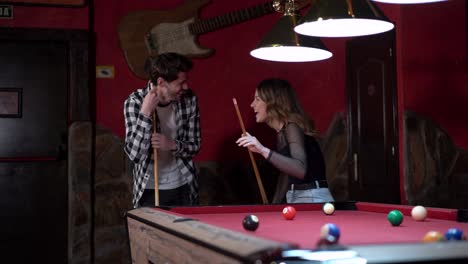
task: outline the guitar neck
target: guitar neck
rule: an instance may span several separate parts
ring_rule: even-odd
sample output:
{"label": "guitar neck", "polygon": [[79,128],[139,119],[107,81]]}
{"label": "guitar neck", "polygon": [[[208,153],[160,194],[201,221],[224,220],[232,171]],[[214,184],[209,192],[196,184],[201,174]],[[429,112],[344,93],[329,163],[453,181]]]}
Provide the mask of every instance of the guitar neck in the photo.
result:
{"label": "guitar neck", "polygon": [[268,14],[272,13],[275,11],[273,7],[272,1],[265,3],[261,4],[247,8],[238,10],[231,12],[218,16],[206,19],[198,20],[190,24],[189,27],[191,33],[195,35],[212,31],[255,18]]}

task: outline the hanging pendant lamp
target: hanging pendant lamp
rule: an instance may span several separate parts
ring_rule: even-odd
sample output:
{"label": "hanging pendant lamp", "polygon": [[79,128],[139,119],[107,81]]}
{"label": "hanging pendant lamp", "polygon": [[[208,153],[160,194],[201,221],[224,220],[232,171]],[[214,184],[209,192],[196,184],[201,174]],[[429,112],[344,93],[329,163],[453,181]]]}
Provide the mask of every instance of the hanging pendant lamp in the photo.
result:
{"label": "hanging pendant lamp", "polygon": [[295,27],[295,31],[300,34],[311,36],[324,37],[350,37],[377,34],[385,32],[394,28],[394,25],[386,19],[382,12],[369,0],[314,0],[310,9],[301,21],[299,25]]}
{"label": "hanging pendant lamp", "polygon": [[282,62],[303,62],[324,60],[332,57],[332,53],[328,50],[318,37],[313,37],[300,35],[295,32],[294,29],[301,17],[295,10],[293,0],[289,0],[286,4],[284,15],[278,20],[271,30],[267,33],[254,50],[250,52],[251,56],[259,59]]}
{"label": "hanging pendant lamp", "polygon": [[373,0],[374,2],[378,2],[394,4],[418,4],[429,3],[440,2],[449,1],[447,0]]}

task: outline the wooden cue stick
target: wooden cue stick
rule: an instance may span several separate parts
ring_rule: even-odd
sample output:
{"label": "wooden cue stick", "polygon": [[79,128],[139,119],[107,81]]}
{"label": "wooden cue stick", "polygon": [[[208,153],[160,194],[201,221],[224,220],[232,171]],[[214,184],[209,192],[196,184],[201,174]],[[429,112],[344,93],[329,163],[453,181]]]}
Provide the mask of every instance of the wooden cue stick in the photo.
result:
{"label": "wooden cue stick", "polygon": [[[248,148],[248,151],[252,164],[256,178],[258,186],[259,187],[263,203],[264,204],[268,204],[268,202],[263,185],[260,177],[256,163],[252,153]],[[243,135],[244,137],[246,134],[246,130],[238,107],[237,102],[235,98],[233,98],[233,102],[236,110],[237,115],[239,120]]]}
{"label": "wooden cue stick", "polygon": [[[154,185],[155,205],[156,207],[159,206],[159,186],[158,167],[158,162],[157,149],[155,148],[153,148],[154,168]],[[156,109],[153,113],[153,133],[156,133],[157,123],[157,116]]]}

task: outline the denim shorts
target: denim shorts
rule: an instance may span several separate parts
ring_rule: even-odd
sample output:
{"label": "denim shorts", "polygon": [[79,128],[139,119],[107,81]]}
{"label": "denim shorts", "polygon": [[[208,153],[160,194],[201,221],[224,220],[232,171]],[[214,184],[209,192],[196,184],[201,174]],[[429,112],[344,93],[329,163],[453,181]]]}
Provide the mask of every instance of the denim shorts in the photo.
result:
{"label": "denim shorts", "polygon": [[313,188],[315,189],[299,190],[288,190],[286,197],[287,203],[314,203],[329,202],[333,202],[334,200],[328,188]]}

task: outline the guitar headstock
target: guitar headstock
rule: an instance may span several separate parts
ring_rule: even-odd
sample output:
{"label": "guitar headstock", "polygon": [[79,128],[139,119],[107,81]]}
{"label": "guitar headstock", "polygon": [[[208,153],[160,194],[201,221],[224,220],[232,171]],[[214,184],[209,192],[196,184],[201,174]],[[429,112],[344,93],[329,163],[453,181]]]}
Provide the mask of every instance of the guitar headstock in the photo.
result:
{"label": "guitar headstock", "polygon": [[293,2],[296,10],[299,10],[305,7],[310,4],[311,0],[274,0],[272,3],[272,5],[275,11],[280,13],[284,13],[285,11],[285,7],[288,2]]}

